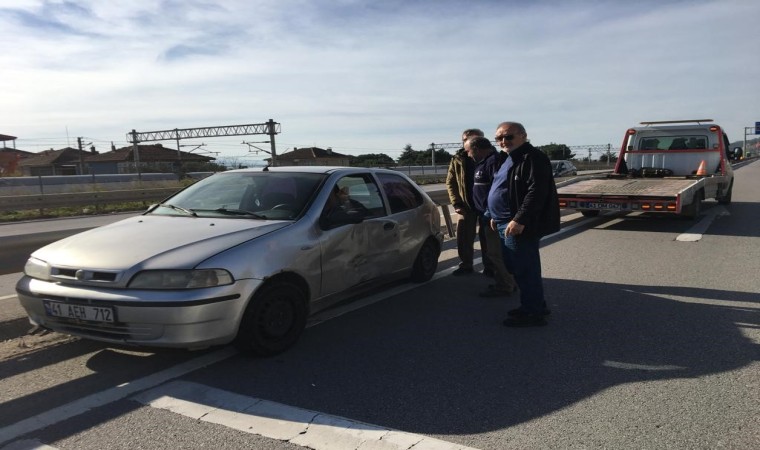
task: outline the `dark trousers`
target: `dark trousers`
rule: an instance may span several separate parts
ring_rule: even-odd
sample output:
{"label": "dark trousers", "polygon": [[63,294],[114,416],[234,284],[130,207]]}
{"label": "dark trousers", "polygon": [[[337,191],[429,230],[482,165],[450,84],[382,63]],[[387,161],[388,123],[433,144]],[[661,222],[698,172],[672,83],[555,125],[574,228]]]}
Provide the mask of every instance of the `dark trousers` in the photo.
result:
{"label": "dark trousers", "polygon": [[456,226],[456,236],[457,250],[460,261],[459,267],[469,269],[473,269],[474,249],[474,241],[476,234],[478,218],[477,214],[473,212],[465,212],[464,214],[460,214]]}
{"label": "dark trousers", "polygon": [[505,236],[506,224],[498,224],[498,230],[502,243],[502,248],[505,266],[513,275],[520,290],[521,309],[530,314],[541,314],[546,306],[544,295],[539,247],[540,247],[540,238],[536,238],[520,236]]}

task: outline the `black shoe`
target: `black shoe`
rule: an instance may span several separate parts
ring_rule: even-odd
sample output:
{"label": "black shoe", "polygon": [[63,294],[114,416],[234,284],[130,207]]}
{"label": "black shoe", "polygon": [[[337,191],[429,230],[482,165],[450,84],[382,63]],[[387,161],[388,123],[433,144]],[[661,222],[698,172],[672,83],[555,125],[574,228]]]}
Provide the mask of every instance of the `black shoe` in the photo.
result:
{"label": "black shoe", "polygon": [[543,315],[523,314],[524,315],[513,316],[509,317],[503,321],[503,325],[507,327],[534,327],[543,326],[547,325],[547,322]]}
{"label": "black shoe", "polygon": [[465,275],[474,273],[472,268],[466,268],[460,267],[458,268],[452,272],[452,275],[457,276]]}
{"label": "black shoe", "polygon": [[483,275],[489,277],[493,278],[494,276],[494,271],[491,269],[484,269],[482,272]]}
{"label": "black shoe", "polygon": [[[507,312],[508,316],[513,317],[523,316],[528,315],[525,311],[520,308],[516,308],[509,311]],[[543,316],[547,316],[551,314],[551,313],[550,309],[546,308],[544,308],[541,314]]]}

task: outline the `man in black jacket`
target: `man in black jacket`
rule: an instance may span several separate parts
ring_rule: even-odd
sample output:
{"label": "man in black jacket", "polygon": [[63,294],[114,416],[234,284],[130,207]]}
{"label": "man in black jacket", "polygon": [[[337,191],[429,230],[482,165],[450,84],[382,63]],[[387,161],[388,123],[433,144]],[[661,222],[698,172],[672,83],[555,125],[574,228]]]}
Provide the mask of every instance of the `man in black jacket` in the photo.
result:
{"label": "man in black jacket", "polygon": [[560,216],[558,199],[549,158],[529,143],[524,126],[516,122],[503,122],[497,128],[495,139],[508,156],[495,176],[488,197],[488,213],[491,218],[491,227],[499,232],[506,267],[514,276],[520,291],[521,306],[509,312],[504,324],[509,327],[540,326],[546,324],[545,317],[549,312],[545,304],[539,248],[541,237],[560,230]]}

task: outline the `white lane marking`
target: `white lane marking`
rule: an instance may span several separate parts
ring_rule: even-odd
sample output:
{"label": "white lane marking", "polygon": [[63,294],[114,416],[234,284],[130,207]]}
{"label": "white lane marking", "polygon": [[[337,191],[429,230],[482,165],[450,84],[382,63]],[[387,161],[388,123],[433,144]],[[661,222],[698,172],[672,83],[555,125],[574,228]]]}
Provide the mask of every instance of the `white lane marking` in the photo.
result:
{"label": "white lane marking", "polygon": [[15,294],[11,295],[0,296],[0,301],[8,299],[16,298],[18,296]]}
{"label": "white lane marking", "polygon": [[56,447],[53,447],[45,444],[37,440],[20,440],[3,447],[0,450],[60,450]]}
{"label": "white lane marking", "polygon": [[685,370],[686,367],[671,365],[652,365],[629,363],[610,361],[608,360],[603,362],[602,366],[621,369],[630,370],[660,371],[664,371]]}
{"label": "white lane marking", "polygon": [[695,242],[699,241],[712,223],[718,216],[731,215],[726,208],[722,206],[717,206],[710,209],[700,221],[685,232],[676,237],[675,241],[686,242]]}
{"label": "white lane marking", "polygon": [[392,450],[428,448],[442,450],[464,450],[472,448],[424,436],[381,427],[340,417],[238,394],[190,382],[174,381],[136,396],[135,400],[152,407],[167,410],[197,420],[218,424],[244,432],[282,441],[317,450],[370,448]]}
{"label": "white lane marking", "polygon": [[83,398],[58,407],[8,426],[0,428],[0,444],[4,443],[23,435],[84,413],[91,409],[97,408],[166,382],[202,368],[220,362],[238,353],[233,348],[229,347],[193,359],[134,381],[87,396]]}

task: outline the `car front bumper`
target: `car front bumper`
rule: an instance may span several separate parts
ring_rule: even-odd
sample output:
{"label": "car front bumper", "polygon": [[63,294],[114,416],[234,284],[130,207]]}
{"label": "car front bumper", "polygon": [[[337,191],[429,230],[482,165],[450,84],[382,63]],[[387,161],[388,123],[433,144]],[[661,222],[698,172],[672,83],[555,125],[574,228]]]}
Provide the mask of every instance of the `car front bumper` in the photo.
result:
{"label": "car front bumper", "polygon": [[[261,280],[239,280],[228,286],[177,291],[117,289],[108,289],[78,286],[67,286],[24,276],[15,286],[19,300],[33,324],[66,334],[112,343],[162,347],[195,348],[230,343],[237,334],[238,327],[249,298],[260,284]],[[113,311],[115,319],[111,322],[58,317],[52,316],[45,306],[45,301],[71,305],[100,307]]]}

